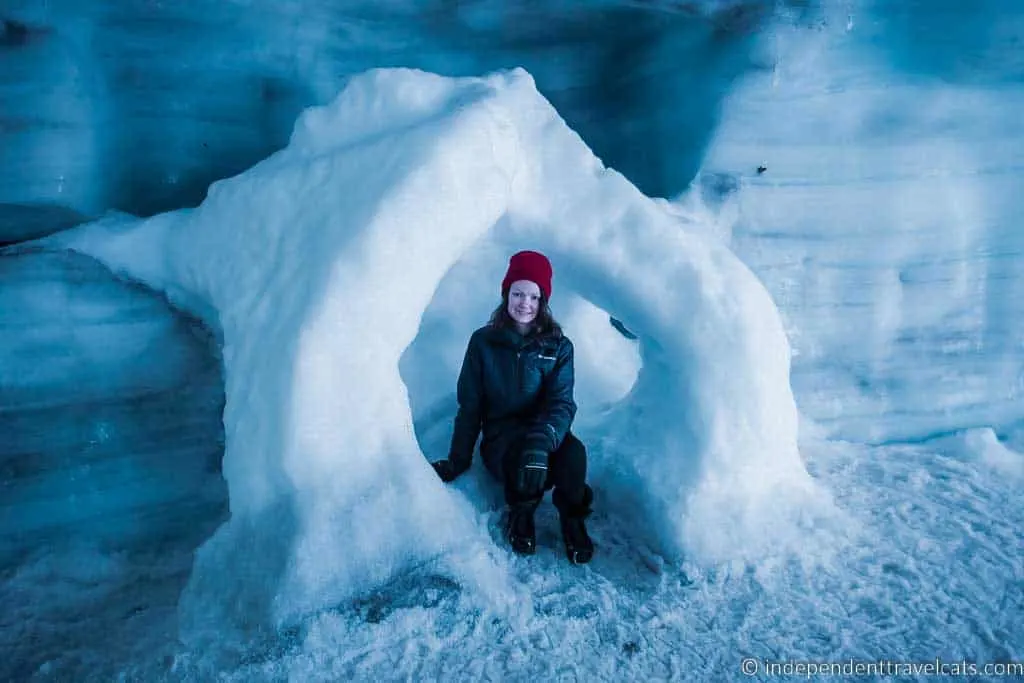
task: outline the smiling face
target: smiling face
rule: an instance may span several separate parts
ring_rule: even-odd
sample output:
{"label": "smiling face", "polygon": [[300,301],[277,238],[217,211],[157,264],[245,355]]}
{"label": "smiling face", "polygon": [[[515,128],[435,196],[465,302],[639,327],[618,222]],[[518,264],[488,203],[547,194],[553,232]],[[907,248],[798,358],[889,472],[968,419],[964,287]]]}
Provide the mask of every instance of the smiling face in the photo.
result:
{"label": "smiling face", "polygon": [[541,294],[539,286],[534,281],[520,280],[511,284],[508,296],[508,304],[507,311],[521,333],[529,330],[530,325],[536,318],[541,306]]}

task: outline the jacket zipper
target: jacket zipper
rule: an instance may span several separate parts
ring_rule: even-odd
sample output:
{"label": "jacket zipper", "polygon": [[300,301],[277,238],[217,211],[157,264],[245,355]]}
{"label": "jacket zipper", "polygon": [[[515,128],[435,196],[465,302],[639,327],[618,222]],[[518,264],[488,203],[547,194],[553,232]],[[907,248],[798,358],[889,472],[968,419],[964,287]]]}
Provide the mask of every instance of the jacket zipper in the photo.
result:
{"label": "jacket zipper", "polygon": [[520,365],[521,359],[521,350],[516,353],[515,375],[516,393],[518,394],[522,392],[521,379]]}

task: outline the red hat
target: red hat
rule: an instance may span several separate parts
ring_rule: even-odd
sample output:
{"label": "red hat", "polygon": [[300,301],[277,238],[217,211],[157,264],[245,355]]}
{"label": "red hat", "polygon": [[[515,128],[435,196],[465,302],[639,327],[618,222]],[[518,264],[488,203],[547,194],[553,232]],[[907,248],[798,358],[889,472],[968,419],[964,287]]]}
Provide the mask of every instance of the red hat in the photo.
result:
{"label": "red hat", "polygon": [[551,291],[552,267],[549,261],[543,254],[533,251],[519,251],[510,258],[508,270],[502,282],[502,295],[505,295],[515,281],[526,280],[536,283],[546,299],[550,299]]}

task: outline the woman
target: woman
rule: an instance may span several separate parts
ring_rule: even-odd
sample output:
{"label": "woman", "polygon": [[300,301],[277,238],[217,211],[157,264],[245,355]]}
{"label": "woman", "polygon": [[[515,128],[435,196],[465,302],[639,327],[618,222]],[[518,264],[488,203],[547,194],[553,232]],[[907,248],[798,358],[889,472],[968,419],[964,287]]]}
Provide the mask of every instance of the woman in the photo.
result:
{"label": "woman", "polygon": [[457,385],[458,410],[448,458],[432,463],[441,480],[450,482],[470,468],[475,442],[482,429],[481,455],[489,472],[503,482],[508,509],[507,537],[515,553],[534,554],[536,546],[534,513],[546,490],[553,488],[552,500],[558,511],[569,561],[579,564],[590,561],[594,548],[583,521],[589,515],[594,493],[586,483],[586,447],[569,431],[575,415],[573,346],[551,314],[548,304],[551,293],[552,267],[546,256],[534,251],[521,251],[512,256],[501,287],[502,301],[487,325],[475,331],[469,341]]}

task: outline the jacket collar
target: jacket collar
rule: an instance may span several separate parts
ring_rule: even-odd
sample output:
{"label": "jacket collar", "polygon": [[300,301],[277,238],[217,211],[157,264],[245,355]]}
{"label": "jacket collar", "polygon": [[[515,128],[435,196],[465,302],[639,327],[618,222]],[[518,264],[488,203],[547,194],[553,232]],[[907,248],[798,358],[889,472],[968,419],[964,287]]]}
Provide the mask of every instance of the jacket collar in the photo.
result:
{"label": "jacket collar", "polygon": [[546,340],[553,338],[551,334],[533,334],[526,336],[521,335],[513,329],[505,328],[497,328],[488,326],[487,331],[488,338],[494,343],[517,349],[521,349],[536,343],[541,343]]}

